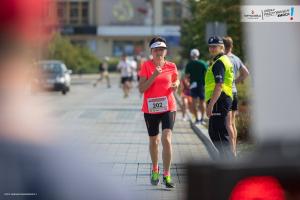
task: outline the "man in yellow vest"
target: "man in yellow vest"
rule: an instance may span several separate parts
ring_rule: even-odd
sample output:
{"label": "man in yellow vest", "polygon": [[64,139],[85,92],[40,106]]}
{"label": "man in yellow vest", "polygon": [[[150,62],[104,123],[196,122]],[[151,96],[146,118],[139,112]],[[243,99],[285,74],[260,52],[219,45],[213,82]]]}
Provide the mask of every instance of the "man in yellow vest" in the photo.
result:
{"label": "man in yellow vest", "polygon": [[230,139],[226,127],[226,119],[227,115],[230,110],[232,102],[233,97],[232,92],[232,86],[234,77],[233,70],[233,65],[230,60],[228,56],[225,55],[225,49],[222,38],[217,36],[209,37],[208,43],[210,55],[211,55],[213,59],[211,64],[208,69],[205,78],[205,99],[207,102],[207,108],[206,112],[209,119],[209,135],[212,141],[218,150],[221,157],[231,158],[233,156],[232,152],[230,148]]}

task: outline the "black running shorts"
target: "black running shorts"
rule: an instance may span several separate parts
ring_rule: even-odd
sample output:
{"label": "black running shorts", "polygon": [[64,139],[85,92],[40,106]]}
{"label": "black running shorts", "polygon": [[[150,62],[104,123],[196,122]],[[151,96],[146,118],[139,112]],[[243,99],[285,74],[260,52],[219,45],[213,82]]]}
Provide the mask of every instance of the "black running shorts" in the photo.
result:
{"label": "black running shorts", "polygon": [[121,83],[124,84],[126,82],[132,82],[133,78],[132,76],[128,77],[121,77]]}
{"label": "black running shorts", "polygon": [[176,111],[172,111],[174,112],[167,112],[159,114],[154,114],[144,113],[144,116],[149,136],[155,136],[159,134],[159,124],[162,123],[162,130],[166,129],[170,129],[173,130],[174,122],[175,124]]}
{"label": "black running shorts", "polygon": [[233,99],[231,109],[233,111],[237,111],[238,109],[238,100],[237,93],[233,93]]}

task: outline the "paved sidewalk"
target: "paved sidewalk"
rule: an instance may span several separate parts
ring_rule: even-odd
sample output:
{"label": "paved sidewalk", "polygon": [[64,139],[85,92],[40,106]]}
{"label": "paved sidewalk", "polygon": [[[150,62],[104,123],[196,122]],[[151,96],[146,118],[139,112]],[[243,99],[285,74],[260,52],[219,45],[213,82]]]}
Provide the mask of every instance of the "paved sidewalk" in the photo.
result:
{"label": "paved sidewalk", "polygon": [[[53,110],[54,115],[65,124],[73,124],[69,128],[70,135],[67,143],[73,146],[85,144],[86,148],[81,152],[88,154],[90,158],[98,164],[100,169],[104,166],[108,167],[113,175],[121,179],[124,184],[131,185],[133,190],[143,195],[143,199],[176,199],[181,200],[185,198],[186,172],[184,163],[204,159],[210,159],[207,150],[199,138],[192,130],[189,123],[180,120],[182,114],[178,112],[174,130],[173,141],[173,159],[171,169],[171,173],[176,184],[176,188],[169,192],[163,185],[155,186],[150,185],[150,179],[151,161],[148,149],[148,138],[142,112],[140,110],[142,99],[135,87],[129,97],[124,99],[123,94],[118,84],[119,78],[113,75],[112,82],[112,88],[106,88],[104,82],[93,89],[91,77],[76,78],[74,86],[69,95],[63,100],[52,103],[58,107]],[[71,98],[76,98],[76,102],[68,104]],[[162,161],[160,152],[160,167],[162,170]],[[60,104],[64,104],[62,109]],[[52,98],[47,100],[51,102]],[[105,159],[102,154],[106,155]]]}

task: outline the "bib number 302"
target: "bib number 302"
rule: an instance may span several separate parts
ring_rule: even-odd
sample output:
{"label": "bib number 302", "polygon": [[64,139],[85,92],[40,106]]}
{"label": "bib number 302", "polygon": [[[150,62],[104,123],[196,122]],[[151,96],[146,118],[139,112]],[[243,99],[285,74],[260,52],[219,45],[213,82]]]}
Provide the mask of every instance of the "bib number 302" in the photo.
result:
{"label": "bib number 302", "polygon": [[168,102],[167,97],[163,96],[165,97],[149,98],[148,99],[147,98],[148,106],[149,113],[155,113],[168,111]]}

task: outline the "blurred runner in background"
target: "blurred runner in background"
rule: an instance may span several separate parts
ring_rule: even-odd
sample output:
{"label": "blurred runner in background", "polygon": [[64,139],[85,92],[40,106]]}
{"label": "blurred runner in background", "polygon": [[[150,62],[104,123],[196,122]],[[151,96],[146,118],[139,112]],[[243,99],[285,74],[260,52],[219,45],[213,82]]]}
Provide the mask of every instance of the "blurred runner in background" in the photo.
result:
{"label": "blurred runner in background", "polygon": [[98,82],[102,82],[103,78],[104,79],[106,80],[107,88],[110,88],[111,87],[109,73],[108,66],[109,68],[108,60],[109,62],[109,57],[105,56],[103,62],[99,64],[99,74],[100,76],[93,85],[95,87],[97,86]]}
{"label": "blurred runner in background", "polygon": [[[193,112],[195,119],[195,123],[198,124],[204,124],[205,108],[205,93],[204,88],[205,82],[204,80],[205,76],[208,66],[206,62],[202,60],[199,60],[200,53],[198,49],[192,49],[190,53],[191,60],[190,60],[185,69],[185,72],[186,76],[190,82],[190,96],[192,96],[193,100]],[[199,104],[201,115],[201,119],[198,115],[198,102]]]}
{"label": "blurred runner in background", "polygon": [[121,59],[117,66],[117,68],[121,73],[121,81],[122,87],[124,94],[124,98],[127,98],[129,95],[130,90],[132,87],[133,75],[135,68],[135,67],[131,61],[126,58],[128,57],[124,54]]}

